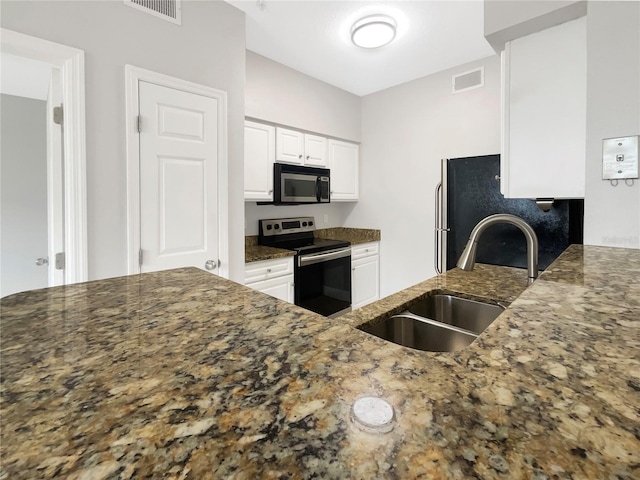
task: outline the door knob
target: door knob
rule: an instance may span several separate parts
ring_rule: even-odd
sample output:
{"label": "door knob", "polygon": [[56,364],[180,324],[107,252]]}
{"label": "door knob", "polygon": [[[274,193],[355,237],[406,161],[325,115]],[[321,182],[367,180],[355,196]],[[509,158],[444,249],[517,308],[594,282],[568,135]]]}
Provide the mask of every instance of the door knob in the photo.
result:
{"label": "door knob", "polygon": [[48,262],[48,258],[37,258],[35,262],[36,265],[39,266],[48,265],[49,261]]}
{"label": "door knob", "polygon": [[208,270],[213,270],[216,268],[217,264],[218,263],[214,260],[209,260],[205,262],[205,268]]}

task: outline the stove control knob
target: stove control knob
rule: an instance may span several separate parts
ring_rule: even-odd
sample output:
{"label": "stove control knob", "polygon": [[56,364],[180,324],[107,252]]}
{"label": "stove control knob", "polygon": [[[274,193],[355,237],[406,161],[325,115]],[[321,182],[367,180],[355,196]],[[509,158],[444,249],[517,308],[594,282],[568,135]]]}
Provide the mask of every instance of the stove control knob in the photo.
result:
{"label": "stove control knob", "polygon": [[309,226],[313,226],[314,222],[313,221],[309,221],[308,224]]}
{"label": "stove control knob", "polygon": [[302,222],[302,226],[304,227],[307,226],[307,222]]}
{"label": "stove control knob", "polygon": [[280,226],[279,224],[275,224],[274,227],[276,230],[279,230]]}
{"label": "stove control knob", "polygon": [[268,230],[272,230],[273,226],[272,228],[272,224],[271,226],[270,224],[266,226],[267,231]]}

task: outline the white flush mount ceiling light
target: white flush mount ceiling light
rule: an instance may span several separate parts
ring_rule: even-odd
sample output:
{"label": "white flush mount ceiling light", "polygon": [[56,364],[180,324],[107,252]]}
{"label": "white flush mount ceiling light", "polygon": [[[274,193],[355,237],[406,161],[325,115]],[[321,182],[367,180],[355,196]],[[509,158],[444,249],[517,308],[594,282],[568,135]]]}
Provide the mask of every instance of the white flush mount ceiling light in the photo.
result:
{"label": "white flush mount ceiling light", "polygon": [[351,38],[354,44],[363,48],[377,48],[388,44],[396,37],[396,21],[392,18],[386,15],[377,14],[365,17],[355,22],[351,29]]}

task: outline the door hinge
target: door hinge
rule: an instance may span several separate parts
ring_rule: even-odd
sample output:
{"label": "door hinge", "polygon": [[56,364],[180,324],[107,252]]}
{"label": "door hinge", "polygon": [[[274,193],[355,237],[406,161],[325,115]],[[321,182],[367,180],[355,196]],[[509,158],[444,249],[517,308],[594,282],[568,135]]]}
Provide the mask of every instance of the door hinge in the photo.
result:
{"label": "door hinge", "polygon": [[63,123],[63,106],[61,105],[53,108],[53,121],[55,124],[62,125]]}
{"label": "door hinge", "polygon": [[143,251],[141,248],[139,251],[139,266],[142,266],[143,262]]}
{"label": "door hinge", "polygon": [[65,268],[66,259],[65,254],[64,252],[60,252],[55,254],[55,268],[58,270],[64,270]]}
{"label": "door hinge", "polygon": [[141,117],[139,114],[137,117],[137,132],[140,133],[141,133],[142,123]]}

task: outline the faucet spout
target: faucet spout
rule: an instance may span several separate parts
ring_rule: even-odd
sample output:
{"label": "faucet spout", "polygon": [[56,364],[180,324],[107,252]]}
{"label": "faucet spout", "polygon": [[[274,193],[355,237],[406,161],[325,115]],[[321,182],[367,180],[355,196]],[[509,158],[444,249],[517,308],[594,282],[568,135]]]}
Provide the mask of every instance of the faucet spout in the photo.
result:
{"label": "faucet spout", "polygon": [[505,223],[513,225],[517,227],[522,231],[526,238],[527,244],[527,266],[529,285],[538,277],[538,240],[535,232],[531,226],[521,218],[514,215],[506,214],[494,214],[483,219],[473,228],[469,239],[457,263],[458,268],[467,271],[472,271],[475,265],[477,246],[478,241],[482,233],[490,226],[500,223]]}

